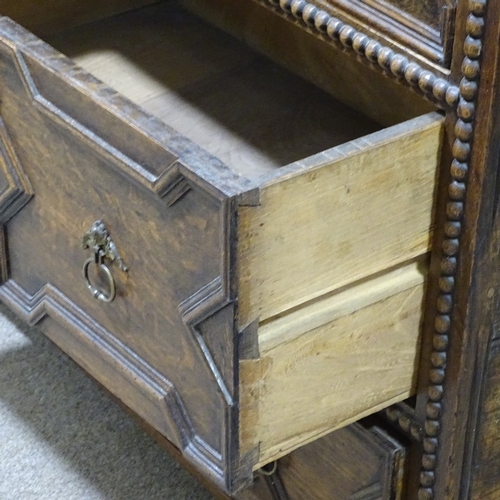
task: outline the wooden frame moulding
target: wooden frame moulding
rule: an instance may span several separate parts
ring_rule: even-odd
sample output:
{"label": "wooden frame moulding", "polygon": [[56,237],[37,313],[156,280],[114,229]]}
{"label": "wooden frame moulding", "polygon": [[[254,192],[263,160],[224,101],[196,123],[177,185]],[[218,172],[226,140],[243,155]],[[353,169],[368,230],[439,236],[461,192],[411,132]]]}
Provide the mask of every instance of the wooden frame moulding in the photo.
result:
{"label": "wooden frame moulding", "polygon": [[443,109],[456,108],[459,98],[459,88],[448,81],[448,72],[437,66],[427,66],[424,60],[412,56],[411,60],[403,53],[383,44],[365,32],[332,15],[315,4],[304,0],[254,0],[304,28],[311,33],[327,41],[335,43],[347,51],[355,54],[361,62],[379,71],[383,71],[385,75],[391,78],[395,78],[438,106]]}
{"label": "wooden frame moulding", "polygon": [[438,71],[446,72],[450,61],[450,52],[454,26],[454,2],[447,0],[439,1],[439,19],[436,26],[431,26],[407,12],[400,9],[393,4],[383,0],[315,0],[316,4],[327,11],[339,12],[338,16],[362,31],[373,32],[375,37],[385,39],[394,47],[403,46],[408,54],[415,53],[426,59],[432,64],[440,67]]}

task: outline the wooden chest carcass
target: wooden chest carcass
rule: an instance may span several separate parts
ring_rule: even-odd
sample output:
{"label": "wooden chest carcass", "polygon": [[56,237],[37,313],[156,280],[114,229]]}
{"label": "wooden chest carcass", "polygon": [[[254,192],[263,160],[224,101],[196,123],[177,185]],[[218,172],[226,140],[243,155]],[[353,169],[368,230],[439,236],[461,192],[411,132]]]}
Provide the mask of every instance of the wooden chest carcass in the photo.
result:
{"label": "wooden chest carcass", "polygon": [[384,128],[169,2],[43,37],[70,59],[6,17],[0,20],[0,80],[3,195],[0,206],[3,236],[1,300],[32,324],[39,324],[50,338],[115,395],[177,446],[194,465],[224,490],[234,492],[251,480],[252,471],[331,431],[414,394],[427,252],[430,246],[436,173],[441,151],[443,117],[435,111]]}

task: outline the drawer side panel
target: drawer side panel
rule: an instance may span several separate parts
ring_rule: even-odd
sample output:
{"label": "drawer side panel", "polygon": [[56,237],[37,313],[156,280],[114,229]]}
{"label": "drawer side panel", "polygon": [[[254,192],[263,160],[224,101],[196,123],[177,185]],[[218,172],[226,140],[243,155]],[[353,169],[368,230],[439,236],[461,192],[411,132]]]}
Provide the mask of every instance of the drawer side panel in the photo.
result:
{"label": "drawer side panel", "polygon": [[[259,458],[256,468],[287,454],[296,448],[394,403],[406,399],[414,393],[420,342],[424,273],[416,262],[393,272],[347,290],[289,315],[261,326],[259,338],[260,358],[240,361],[241,407],[240,419],[241,431],[242,450],[259,449]],[[300,312],[302,319],[295,318]]]}
{"label": "drawer side panel", "polygon": [[440,155],[443,120],[438,114],[430,114],[379,132],[316,156],[303,165],[297,164],[290,167],[291,173],[278,178],[262,189],[260,207],[241,208],[239,215],[239,326],[243,328],[258,318],[261,322],[360,280],[399,265],[428,251],[431,237],[435,184]]}

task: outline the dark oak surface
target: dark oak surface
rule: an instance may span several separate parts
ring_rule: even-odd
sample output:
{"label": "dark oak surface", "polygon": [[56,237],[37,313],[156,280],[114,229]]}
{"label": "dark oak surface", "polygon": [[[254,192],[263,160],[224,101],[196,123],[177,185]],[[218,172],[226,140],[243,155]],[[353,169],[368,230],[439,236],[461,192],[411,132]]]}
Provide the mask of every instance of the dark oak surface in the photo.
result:
{"label": "dark oak surface", "polygon": [[439,27],[439,19],[440,9],[442,6],[443,2],[439,0],[375,0],[375,3],[383,4],[385,2],[389,3],[406,12],[412,16],[424,22],[433,27]]}
{"label": "dark oak surface", "polygon": [[379,129],[378,125],[304,80],[293,75],[236,40],[204,22],[172,2],[167,2],[69,30],[47,38],[49,43],[101,80],[218,158],[234,170],[252,179],[286,165]]}
{"label": "dark oak surface", "polygon": [[498,208],[497,178],[499,161],[498,140],[499,136],[498,109],[498,65],[499,1],[459,2],[453,73],[453,78],[461,82],[462,95],[456,117],[450,115],[450,142],[453,158],[451,166],[445,166],[449,178],[442,183],[440,194],[446,204],[438,214],[440,231],[436,241],[434,262],[431,269],[430,296],[436,294],[437,300],[429,304],[428,312],[431,319],[426,333],[433,346],[430,356],[431,366],[422,366],[421,396],[417,405],[419,414],[425,419],[424,452],[419,465],[421,469],[419,498],[457,499],[486,498],[488,493],[479,480],[487,463],[484,459],[499,433],[491,427],[490,440],[477,439],[478,416],[484,420],[492,407],[489,403],[493,389],[495,365],[488,369],[489,360],[495,364],[495,357],[488,354],[490,340],[496,329],[498,310],[495,306],[498,287],[498,221],[496,215]]}
{"label": "dark oak surface", "polygon": [[[9,279],[2,288],[2,299],[32,324],[39,323],[51,339],[180,448],[205,467],[208,476],[225,488],[227,461],[227,436],[230,432],[235,382],[232,321],[231,293],[226,280],[229,264],[227,232],[229,201],[246,183],[205,153],[197,155],[198,149],[100,83],[4,17],[1,22],[0,66],[2,117],[5,128],[6,172],[22,195],[5,197],[8,216],[25,204],[32,191],[36,193],[17,215],[7,222],[9,257],[2,274]],[[82,250],[82,237],[99,218],[104,221],[129,271],[113,270],[119,299],[108,306],[95,300],[86,288],[81,269],[90,252]],[[189,159],[193,153],[198,162],[201,158],[206,176],[210,163],[216,169],[212,172],[220,182],[216,188],[193,173],[198,164]],[[202,339],[197,329],[209,318],[216,335]]]}
{"label": "dark oak surface", "polygon": [[14,19],[22,25],[36,34],[41,35],[51,33],[55,31],[82,24],[113,15],[156,2],[158,0],[108,0],[104,2],[100,0],[36,0],[22,1],[0,0],[0,13]]}
{"label": "dark oak surface", "polygon": [[375,419],[367,419],[335,432],[299,449],[278,461],[276,469],[271,463],[263,472],[255,472],[253,485],[230,498],[203,477],[182,455],[171,443],[134,413],[130,413],[146,431],[152,435],[168,452],[201,481],[217,499],[222,500],[320,500],[372,500],[376,498],[399,500],[405,499],[405,481],[408,470],[406,447],[409,443],[404,439],[394,437],[382,421]]}
{"label": "dark oak surface", "polygon": [[440,66],[445,73],[451,62],[451,46],[454,34],[454,14],[455,4],[454,0],[315,0],[311,3],[318,5],[354,26],[369,31],[380,41],[405,52],[411,57],[411,52],[417,53],[432,63]]}

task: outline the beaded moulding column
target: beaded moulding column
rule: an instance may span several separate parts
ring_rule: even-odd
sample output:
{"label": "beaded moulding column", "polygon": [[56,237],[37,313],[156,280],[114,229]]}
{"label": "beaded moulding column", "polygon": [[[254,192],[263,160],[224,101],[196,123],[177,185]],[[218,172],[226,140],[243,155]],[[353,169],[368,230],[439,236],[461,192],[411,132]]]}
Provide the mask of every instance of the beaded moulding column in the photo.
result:
{"label": "beaded moulding column", "polygon": [[431,500],[435,498],[434,489],[437,460],[440,442],[442,405],[443,403],[451,325],[451,314],[454,307],[455,282],[458,264],[457,259],[460,248],[465,199],[473,134],[476,103],[481,66],[481,57],[487,0],[470,0],[468,17],[466,23],[466,37],[463,45],[464,57],[461,70],[462,78],[459,88],[460,93],[457,108],[457,119],[454,130],[455,138],[452,150],[453,159],[450,170],[451,180],[448,187],[448,199],[446,205],[446,218],[443,230],[444,236],[441,251],[440,271],[432,345],[431,364],[427,394],[426,417],[424,427],[423,449],[418,500]]}
{"label": "beaded moulding column", "polygon": [[418,62],[409,60],[405,55],[398,53],[394,50],[315,5],[307,0],[254,0],[259,3],[307,29],[311,33],[337,45],[346,51],[353,52],[361,59],[388,76],[396,79],[409,86],[415,91],[439,107],[446,109],[453,108],[457,105],[459,97],[459,88],[430,71],[423,68]]}

